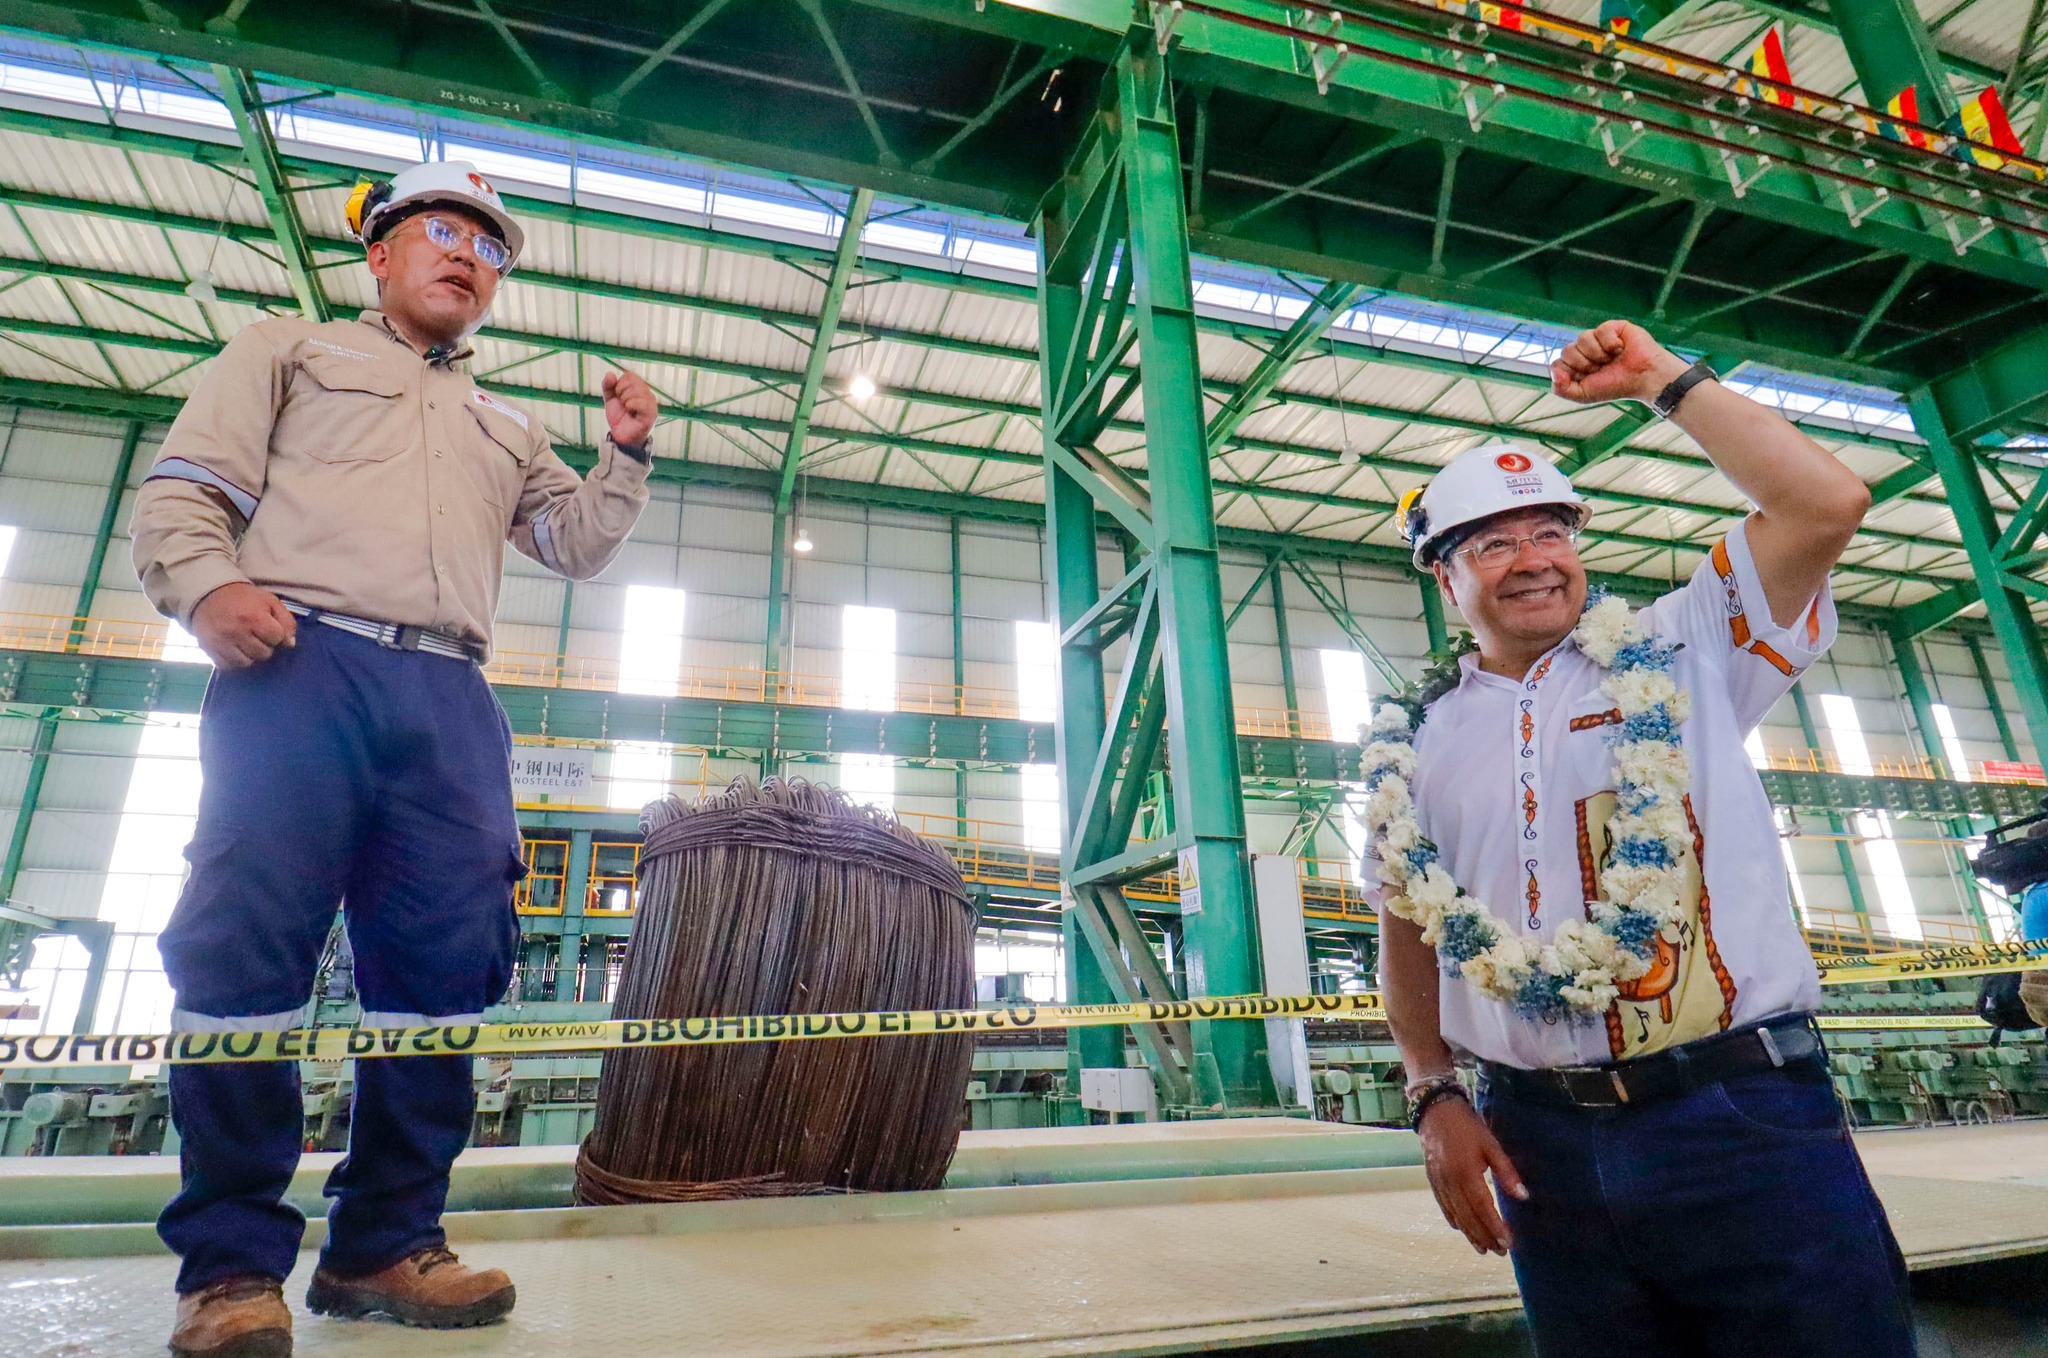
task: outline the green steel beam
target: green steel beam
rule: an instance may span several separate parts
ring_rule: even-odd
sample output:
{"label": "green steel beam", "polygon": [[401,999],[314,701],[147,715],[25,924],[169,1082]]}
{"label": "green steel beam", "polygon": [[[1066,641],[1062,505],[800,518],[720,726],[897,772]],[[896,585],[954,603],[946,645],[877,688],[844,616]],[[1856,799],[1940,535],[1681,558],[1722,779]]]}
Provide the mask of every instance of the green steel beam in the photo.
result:
{"label": "green steel beam", "polygon": [[1276,555],[1269,561],[1266,573],[1270,584],[1271,600],[1288,726],[1290,736],[1298,737],[1301,732],[1301,708],[1282,571],[1278,569],[1282,559]]}
{"label": "green steel beam", "polygon": [[1276,387],[1282,377],[1365,292],[1356,284],[1332,282],[1320,289],[1303,312],[1276,341],[1245,380],[1208,422],[1207,447],[1219,451],[1232,440],[1238,427]]}
{"label": "green steel beam", "polygon": [[2039,745],[2048,727],[2048,656],[2025,593],[2016,587],[2016,578],[1997,548],[2002,533],[1983,483],[1980,464],[1950,433],[1935,395],[1924,388],[1908,397],[1916,427],[1927,440],[1978,581],[1987,617],[2006,659],[2030,731]]}
{"label": "green steel beam", "polygon": [[[1852,847],[1848,823],[1839,811],[1831,808],[1826,812],[1840,869],[1854,913],[1865,920],[1869,919],[1869,910],[1858,867]],[[1791,692],[1802,733],[1809,749],[1820,749],[1819,735],[1802,685],[1795,683]]]}
{"label": "green steel beam", "polygon": [[1999,345],[1930,384],[1930,396],[1948,438],[1966,447],[1982,436],[2032,415],[2048,401],[2048,385],[2041,376],[2048,371],[2048,327],[2029,331]]}
{"label": "green steel beam", "polygon": [[[1347,25],[1350,61],[1320,86],[1301,66],[1304,32],[1191,14],[1178,26],[1177,76],[1216,91],[1204,203],[1225,219],[1224,185],[1246,184],[1239,197],[1267,196],[1303,170],[1263,155],[1257,129],[1285,119],[1329,129],[1348,121],[1466,147],[1459,175],[1529,176],[1511,231],[1490,192],[1459,193],[1473,210],[1449,222],[1443,277],[1427,272],[1435,213],[1387,199],[1361,200],[1374,230],[1331,231],[1323,222],[1360,209],[1334,185],[1229,234],[1195,238],[1205,252],[1574,326],[1619,311],[1644,312],[1665,266],[1636,254],[1636,233],[1592,244],[1573,235],[1586,222],[1626,208],[1629,195],[1706,201],[1754,226],[1756,243],[1719,264],[1765,290],[1832,246],[1893,249],[1928,260],[1947,280],[1902,327],[1910,337],[2037,293],[2048,273],[2023,204],[2032,186],[1951,166],[1940,170],[1908,146],[1827,147],[1794,114],[1752,107],[1738,130],[1693,87],[1639,64],[1614,74],[1647,122],[1640,144],[1614,151],[1601,146],[1604,88],[1585,89],[1583,49],[1529,37],[1485,47],[1451,31],[1461,17],[1413,6]],[[1071,105],[1129,27],[1129,0],[1048,0],[969,7],[952,0],[858,0],[864,49],[839,51],[835,67],[798,53],[804,78],[788,77],[790,5],[730,6],[714,27],[733,60],[709,64],[675,51],[688,77],[644,80],[615,111],[594,103],[658,51],[675,18],[621,7],[600,34],[571,0],[538,0],[499,20],[452,4],[410,8],[403,38],[380,15],[354,7],[249,10],[229,35],[159,21],[198,0],[162,0],[141,17],[99,1],[0,0],[0,24],[73,43],[262,71],[269,78],[547,130],[596,143],[688,155],[1019,219],[1057,173],[1064,124],[1053,108],[1020,99],[927,174],[914,168],[979,116],[1017,49],[1070,51]],[[1859,321],[1871,283],[1769,301],[1692,330],[1677,307],[1670,339],[1864,380],[1901,370],[1844,358],[1849,319],[1821,320],[1839,300]],[[1472,80],[1451,62],[1484,54],[1498,99],[1479,112],[1461,97]],[[1834,190],[1856,182],[1890,188],[1889,197],[1848,208]],[[1957,256],[1945,226],[1971,230],[1983,211],[1995,228]],[[1470,282],[1468,271],[1548,241],[1543,253]],[[1393,155],[1377,169],[1417,180],[1422,172]],[[1559,220],[1520,220],[1554,206]],[[499,39],[516,32],[518,61]],[[1430,185],[1443,157],[1430,146]]]}
{"label": "green steel beam", "polygon": [[[1027,466],[1039,463],[1033,455],[967,443],[894,433],[872,425],[854,428],[805,424],[800,433],[837,436],[840,442]],[[144,336],[67,323],[0,317],[0,331],[139,347],[200,357],[217,353],[220,346],[212,340]],[[559,339],[513,332],[500,338],[593,354],[619,361],[655,361],[715,372],[737,371],[770,384],[794,375],[782,370],[572,339]],[[1394,504],[1306,490],[1278,483],[1217,478],[1216,488],[1261,498],[1344,508],[1375,514],[1391,514]],[[738,414],[714,407],[666,407],[665,419],[778,435],[791,448],[798,446],[799,422]],[[1744,509],[1588,486],[1585,496],[1631,507],[1670,510],[1729,520],[1742,518]],[[503,394],[539,402],[594,407],[602,403],[590,394],[500,380],[491,385]],[[941,393],[892,388],[892,395],[990,413],[1029,414],[1025,407]],[[1868,528],[1862,536],[1875,541],[1950,553],[1961,551],[1957,542]],[[1435,468],[1379,454],[1359,454],[1360,465],[1424,476]],[[1643,547],[1669,545],[1667,540],[1614,530],[1590,529],[1587,539]],[[1243,446],[1337,462],[1342,454],[1323,449],[1242,440]],[[1092,464],[1093,472],[1075,466],[1074,475],[1108,474],[1114,479],[1132,475],[1093,450],[1066,455]],[[1909,583],[1924,583],[1927,572],[1848,564],[1841,569]],[[796,473],[786,454],[777,499],[784,537],[790,529],[788,510]],[[770,648],[769,670],[779,655],[779,629]],[[771,592],[781,585],[782,576],[771,563]],[[771,622],[781,614],[771,593]],[[1432,422],[1441,418],[1417,414],[1413,422]]]}
{"label": "green steel beam", "polygon": [[[1092,950],[1110,963],[1110,930],[1124,933],[1126,961],[1145,972],[1152,955],[1131,945],[1115,875],[1092,881],[1124,857],[1141,785],[1163,718],[1170,755],[1174,830],[1168,840],[1131,853],[1178,852],[1182,886],[1187,989],[1192,995],[1248,993],[1261,985],[1242,799],[1214,794],[1240,782],[1208,452],[1178,138],[1165,64],[1147,29],[1137,28],[1106,79],[1100,107],[1041,217],[1041,340],[1049,535],[1074,542],[1073,552],[1049,551],[1050,581],[1062,634],[1062,783],[1068,819],[1067,868]],[[1152,561],[1110,723],[1104,725],[1100,645],[1079,625],[1096,605],[1100,584],[1091,560],[1096,501],[1128,518]],[[1186,1082],[1195,1100],[1220,1110],[1271,1107],[1276,1102],[1270,1073],[1252,1034],[1202,1023],[1185,1052],[1147,1052],[1168,1087]],[[1129,381],[1103,406],[1107,375],[1135,344],[1143,401],[1149,492],[1140,503],[1105,474],[1085,431],[1131,392]],[[1155,635],[1159,664],[1156,682],[1149,664]]]}
{"label": "green steel beam", "polygon": [[[523,216],[744,253],[771,253],[800,265],[830,267],[834,250],[792,245],[734,232],[694,227],[513,196],[507,202]],[[522,269],[513,281],[585,295],[697,310],[789,328],[812,329],[814,315],[678,291],[668,291]],[[151,209],[0,187],[0,200],[15,206],[105,216],[210,235],[217,231],[245,245],[268,246],[272,238],[265,228],[157,212]],[[1323,346],[1339,358],[1539,390],[1548,388],[1547,374],[1414,352],[1398,347],[1324,338]],[[186,281],[28,258],[9,258],[0,269],[180,296]],[[1491,435],[1528,438],[1568,448],[1570,442],[1519,425],[1420,414],[1370,401],[1342,401],[1345,412],[1385,419],[1400,419]],[[1028,287],[940,269],[870,261],[871,270],[931,287],[1029,301]],[[1034,349],[872,325],[866,331],[874,339],[1035,364]],[[1791,417],[1818,437],[1862,444],[1910,456],[1921,453],[1917,443],[1805,421]],[[1222,334],[1262,349],[1273,344],[1272,328],[1218,316],[1202,316],[1198,322],[1207,333]],[[206,142],[141,133],[153,138],[144,149],[193,158],[214,147]],[[0,109],[0,128],[28,115],[36,119],[24,128],[45,135],[70,135],[71,122]],[[294,299],[222,288],[220,299],[272,310],[290,310]],[[1271,401],[1339,409],[1337,399],[1277,389],[1268,394]],[[342,238],[314,238],[313,247],[338,259],[358,257],[361,248]],[[1703,458],[1644,449],[1628,449],[1629,454],[1707,467]],[[356,172],[314,161],[289,161],[297,174]],[[1205,391],[1228,402],[1238,386],[1222,379],[1205,379]],[[1282,445],[1243,440],[1244,447],[1271,451]],[[94,134],[109,131],[103,124],[80,124]],[[516,342],[576,343],[539,337]],[[1117,422],[1112,427],[1134,431],[1136,422]]]}
{"label": "green steel beam", "polygon": [[[1933,711],[1934,698],[1919,654],[1916,636],[1900,627],[1891,631],[1890,638],[1905,697],[1913,716],[1922,751],[1940,777],[1951,780],[1967,776],[1967,770],[1951,768]],[[1990,927],[1967,855],[1959,845],[1950,845],[1946,852],[1951,878],[1960,886],[1967,913],[1985,937],[1991,937]],[[1974,829],[1967,818],[1956,818],[1946,823],[1949,835],[1958,840],[1969,838]]]}
{"label": "green steel beam", "polygon": [[[953,685],[953,708],[956,713],[965,713],[966,674],[961,519],[957,514],[947,517],[950,551],[951,621],[951,646]],[[962,841],[969,839],[969,792],[967,771],[964,765],[955,769],[956,831]]]}
{"label": "green steel beam", "polygon": [[282,264],[292,284],[300,312],[309,319],[322,322],[332,319],[332,312],[319,281],[313,257],[293,197],[294,190],[280,160],[264,104],[255,80],[247,71],[216,64],[213,68],[222,102],[227,106],[244,149],[246,165],[264,204]]}
{"label": "green steel beam", "polygon": [[1895,625],[1902,634],[1916,637],[1932,629],[1948,623],[1963,612],[1981,601],[1981,594],[1974,580],[1950,587],[1900,610]]}
{"label": "green steel beam", "polygon": [[857,189],[848,204],[817,317],[806,365],[800,377],[782,458],[773,509],[768,610],[764,648],[764,669],[772,686],[780,672],[785,616],[786,574],[793,551],[791,511],[795,486],[806,452],[813,414],[822,390],[826,367],[833,349],[841,310],[861,254],[861,239],[874,201],[871,189]]}
{"label": "green steel beam", "polygon": [[1957,112],[1957,101],[1948,73],[1913,0],[1831,0],[1830,9],[1837,17],[1837,33],[1856,72],[1867,105],[1883,110],[1891,99],[1910,86],[1918,89],[1922,101],[1920,122],[1937,127]]}
{"label": "green steel beam", "polygon": [[1991,669],[1985,649],[1978,637],[1967,635],[1962,640],[1972,659],[1974,670],[2000,739],[2001,748],[2007,760],[2016,762],[2023,758],[2017,740],[1999,693],[1997,681]]}
{"label": "green steel beam", "polygon": [[[589,742],[656,741],[745,759],[765,750],[783,757],[827,757],[842,753],[882,753],[916,765],[1017,768],[1055,747],[1055,726],[1004,718],[916,712],[862,713],[857,723],[835,708],[689,697],[670,698],[514,684],[492,685],[515,734]],[[0,712],[34,716],[59,707],[78,720],[124,720],[151,713],[197,714],[213,670],[206,664],[67,655],[57,652],[0,650]],[[2010,820],[2038,808],[2040,791],[2029,786],[1766,770],[1760,774],[1774,803],[1806,810],[1868,810],[1938,820],[1967,815]],[[1239,736],[1236,742],[1246,793],[1293,799],[1302,787],[1325,788],[1361,780],[1357,744],[1265,736]]]}
{"label": "green steel beam", "polygon": [[106,558],[145,426],[141,420],[130,420],[116,456],[114,471],[105,495],[99,520],[73,612],[72,623],[65,650],[76,653],[83,644],[86,620],[90,618],[100,585]]}
{"label": "green steel beam", "polygon": [[48,708],[39,716],[29,754],[29,764],[19,805],[16,811],[4,859],[0,861],[0,904],[10,903],[25,857],[29,837],[50,761],[59,720],[56,708]]}

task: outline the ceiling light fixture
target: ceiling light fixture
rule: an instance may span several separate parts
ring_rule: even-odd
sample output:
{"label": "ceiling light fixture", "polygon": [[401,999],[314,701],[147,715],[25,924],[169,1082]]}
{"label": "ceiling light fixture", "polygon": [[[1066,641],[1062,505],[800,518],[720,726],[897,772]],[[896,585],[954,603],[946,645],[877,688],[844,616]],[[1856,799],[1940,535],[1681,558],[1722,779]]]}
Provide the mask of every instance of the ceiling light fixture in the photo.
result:
{"label": "ceiling light fixture", "polygon": [[218,299],[218,288],[220,280],[216,274],[209,269],[200,269],[185,287],[184,292],[187,297],[195,301],[205,303],[215,303]]}
{"label": "ceiling light fixture", "polygon": [[807,554],[813,550],[814,545],[806,529],[798,528],[791,549],[800,554]]}
{"label": "ceiling light fixture", "polygon": [[849,384],[848,393],[851,399],[864,402],[876,395],[877,387],[872,378],[864,373],[853,376]]}

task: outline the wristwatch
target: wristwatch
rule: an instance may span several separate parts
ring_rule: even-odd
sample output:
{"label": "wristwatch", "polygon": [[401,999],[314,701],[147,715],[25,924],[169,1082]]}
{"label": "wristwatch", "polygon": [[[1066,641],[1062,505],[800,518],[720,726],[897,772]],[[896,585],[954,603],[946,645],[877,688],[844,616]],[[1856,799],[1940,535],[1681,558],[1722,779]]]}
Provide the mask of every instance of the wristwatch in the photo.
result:
{"label": "wristwatch", "polygon": [[1677,378],[1667,385],[1650,404],[1655,415],[1668,420],[1673,414],[1686,394],[1694,387],[1706,380],[1719,380],[1719,374],[1703,359],[1696,362]]}

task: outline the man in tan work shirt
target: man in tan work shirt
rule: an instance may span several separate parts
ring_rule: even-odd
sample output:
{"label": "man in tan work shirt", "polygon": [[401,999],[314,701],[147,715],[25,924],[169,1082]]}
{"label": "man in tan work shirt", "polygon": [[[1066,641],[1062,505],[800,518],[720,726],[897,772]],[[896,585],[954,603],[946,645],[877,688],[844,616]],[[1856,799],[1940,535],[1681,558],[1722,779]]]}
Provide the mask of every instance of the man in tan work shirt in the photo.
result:
{"label": "man in tan work shirt", "polygon": [[[655,399],[639,377],[610,373],[603,381],[609,431],[592,475],[582,480],[555,455],[538,417],[476,386],[462,361],[524,239],[494,190],[464,163],[423,164],[357,193],[349,213],[379,287],[382,310],[327,324],[278,317],[246,328],[228,344],[176,421],[136,502],[135,565],[152,603],[188,626],[219,667],[206,695],[200,737],[204,784],[185,890],[159,942],[181,1032],[280,1030],[307,1022],[314,972],[338,904],[344,907],[366,1027],[475,1022],[506,991],[519,936],[510,894],[523,869],[509,780],[510,729],[478,667],[488,654],[505,542],[567,577],[589,578],[610,563],[644,507]],[[468,1057],[419,1057],[358,1063],[348,1155],[328,1180],[327,1238],[306,1299],[312,1311],[443,1328],[487,1323],[511,1310],[515,1291],[503,1272],[469,1270],[448,1251],[440,1224],[449,1167],[468,1139],[474,1104]],[[277,1064],[172,1067],[172,1111],[182,1139],[182,1190],[160,1217],[159,1233],[180,1257],[177,1358],[278,1358],[291,1352],[291,1318],[281,1288],[296,1262],[305,1221],[284,1201],[304,1134],[296,1067]]]}

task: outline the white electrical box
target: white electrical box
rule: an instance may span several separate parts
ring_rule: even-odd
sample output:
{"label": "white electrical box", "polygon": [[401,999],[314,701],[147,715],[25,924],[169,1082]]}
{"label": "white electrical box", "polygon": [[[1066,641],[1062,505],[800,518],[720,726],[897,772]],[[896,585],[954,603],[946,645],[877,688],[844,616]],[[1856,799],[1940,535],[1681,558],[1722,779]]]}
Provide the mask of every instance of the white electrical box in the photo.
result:
{"label": "white electrical box", "polygon": [[1156,1095],[1152,1073],[1147,1069],[1117,1068],[1084,1069],[1081,1073],[1080,1100],[1083,1107],[1090,1110],[1126,1114],[1142,1114],[1148,1121],[1156,1115]]}
{"label": "white electrical box", "polygon": [[[1254,855],[1252,866],[1266,995],[1295,996],[1309,994],[1311,983],[1297,858],[1281,855]],[[1265,1019],[1270,1069],[1282,1100],[1312,1107],[1309,1058],[1301,1019]]]}

